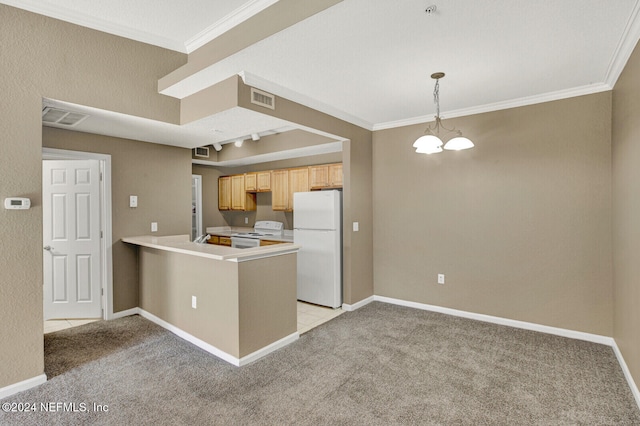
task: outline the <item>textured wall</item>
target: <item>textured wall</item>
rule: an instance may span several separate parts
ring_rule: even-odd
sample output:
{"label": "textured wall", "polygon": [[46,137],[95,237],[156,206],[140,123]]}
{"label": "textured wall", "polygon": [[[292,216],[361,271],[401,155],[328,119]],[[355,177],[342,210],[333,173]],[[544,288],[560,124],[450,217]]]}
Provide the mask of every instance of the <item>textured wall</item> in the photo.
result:
{"label": "textured wall", "polygon": [[0,91],[2,98],[0,109],[0,199],[10,196],[26,196],[32,199],[32,209],[25,212],[0,210],[0,238],[4,242],[0,248],[0,343],[0,388],[43,374],[42,267],[41,152],[42,145],[41,126],[42,97],[46,97],[172,122],[179,122],[179,102],[157,94],[157,79],[183,64],[186,59],[184,55],[72,25],[0,4]]}
{"label": "textured wall", "polygon": [[[112,179],[112,230],[113,252],[113,300],[114,313],[138,306],[138,289],[137,252],[135,248],[119,240],[124,237],[150,234],[150,222],[158,222],[158,235],[190,234],[191,224],[191,150],[163,145],[43,127],[42,143],[45,147],[107,154],[111,155]],[[129,207],[129,195],[138,195],[138,207],[134,209]]]}
{"label": "textured wall", "polygon": [[613,235],[614,282],[614,337],[637,384],[640,384],[640,261],[640,184],[640,100],[640,47],[636,46],[635,50],[627,64],[613,91],[613,121],[612,125],[613,155]]}
{"label": "textured wall", "polygon": [[[390,297],[609,336],[612,332],[611,183],[611,92],[447,120],[444,125],[458,127],[477,144],[475,149],[427,156],[416,154],[411,145],[423,132],[426,124],[374,132],[374,272],[375,294]],[[437,285],[437,273],[445,273],[446,285]]]}

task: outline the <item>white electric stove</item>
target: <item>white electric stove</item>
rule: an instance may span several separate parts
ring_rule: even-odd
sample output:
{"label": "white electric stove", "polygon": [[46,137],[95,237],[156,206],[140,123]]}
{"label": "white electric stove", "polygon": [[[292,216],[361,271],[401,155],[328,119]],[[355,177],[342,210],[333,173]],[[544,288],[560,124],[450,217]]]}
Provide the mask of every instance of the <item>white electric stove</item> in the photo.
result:
{"label": "white electric stove", "polygon": [[283,233],[283,223],[275,221],[257,221],[254,226],[254,232],[236,233],[231,235],[232,247],[235,248],[251,248],[260,246],[260,239],[267,237],[281,237]]}

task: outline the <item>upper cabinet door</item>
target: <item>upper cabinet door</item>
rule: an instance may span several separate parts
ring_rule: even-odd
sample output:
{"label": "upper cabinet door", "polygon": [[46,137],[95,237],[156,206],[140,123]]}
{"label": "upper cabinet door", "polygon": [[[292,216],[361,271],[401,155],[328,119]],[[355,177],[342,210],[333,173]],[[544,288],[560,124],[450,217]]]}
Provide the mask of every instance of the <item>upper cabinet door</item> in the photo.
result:
{"label": "upper cabinet door", "polygon": [[266,171],[262,172],[258,172],[257,175],[257,191],[260,192],[267,192],[271,191],[271,171]]}
{"label": "upper cabinet door", "polygon": [[310,189],[321,189],[327,187],[329,182],[328,167],[327,165],[322,165],[318,166],[309,166],[309,183]]}
{"label": "upper cabinet door", "polygon": [[245,191],[250,192],[256,192],[257,190],[257,174],[255,173],[247,173],[244,175],[245,183]]}
{"label": "upper cabinet door", "polygon": [[218,200],[219,210],[231,210],[231,180],[229,176],[225,176],[218,179]]}
{"label": "upper cabinet door", "polygon": [[272,203],[272,210],[277,211],[285,211],[288,207],[288,196],[289,192],[288,187],[288,170],[276,170],[271,173],[271,181]]}
{"label": "upper cabinet door", "polygon": [[337,163],[328,165],[328,186],[334,188],[343,187],[343,163]]}
{"label": "upper cabinet door", "polygon": [[293,211],[293,194],[297,192],[307,192],[310,190],[309,185],[309,170],[307,166],[303,168],[289,169],[289,191],[287,209],[289,211]]}

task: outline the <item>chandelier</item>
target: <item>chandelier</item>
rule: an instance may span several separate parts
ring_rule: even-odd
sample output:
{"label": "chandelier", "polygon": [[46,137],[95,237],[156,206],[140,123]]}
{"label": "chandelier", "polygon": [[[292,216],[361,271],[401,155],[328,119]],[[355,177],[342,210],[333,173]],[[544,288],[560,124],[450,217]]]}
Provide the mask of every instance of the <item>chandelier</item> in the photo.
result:
{"label": "chandelier", "polygon": [[[442,72],[438,72],[431,75],[436,81],[433,94],[436,107],[435,125],[427,127],[425,134],[417,139],[413,145],[417,153],[431,154],[442,152],[443,148],[447,150],[462,150],[474,147],[473,142],[467,138],[463,137],[461,131],[454,128],[446,128],[442,123],[440,116],[439,93],[439,80],[446,75]],[[443,144],[443,138],[449,140]]]}

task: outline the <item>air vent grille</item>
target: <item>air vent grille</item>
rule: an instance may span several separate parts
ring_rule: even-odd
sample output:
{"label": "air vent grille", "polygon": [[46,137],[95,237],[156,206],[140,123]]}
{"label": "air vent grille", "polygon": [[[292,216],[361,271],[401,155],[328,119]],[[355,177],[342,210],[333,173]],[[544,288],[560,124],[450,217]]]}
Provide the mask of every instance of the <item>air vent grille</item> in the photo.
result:
{"label": "air vent grille", "polygon": [[42,113],[42,119],[43,123],[47,124],[57,124],[63,126],[69,127],[73,127],[77,125],[84,120],[90,116],[84,114],[71,112],[55,108],[49,107],[45,107]]}
{"label": "air vent grille", "polygon": [[251,88],[251,103],[271,109],[275,111],[275,96],[269,93],[253,88]]}
{"label": "air vent grille", "polygon": [[198,147],[194,149],[194,155],[197,157],[201,157],[208,158],[209,156],[209,148],[207,147]]}

